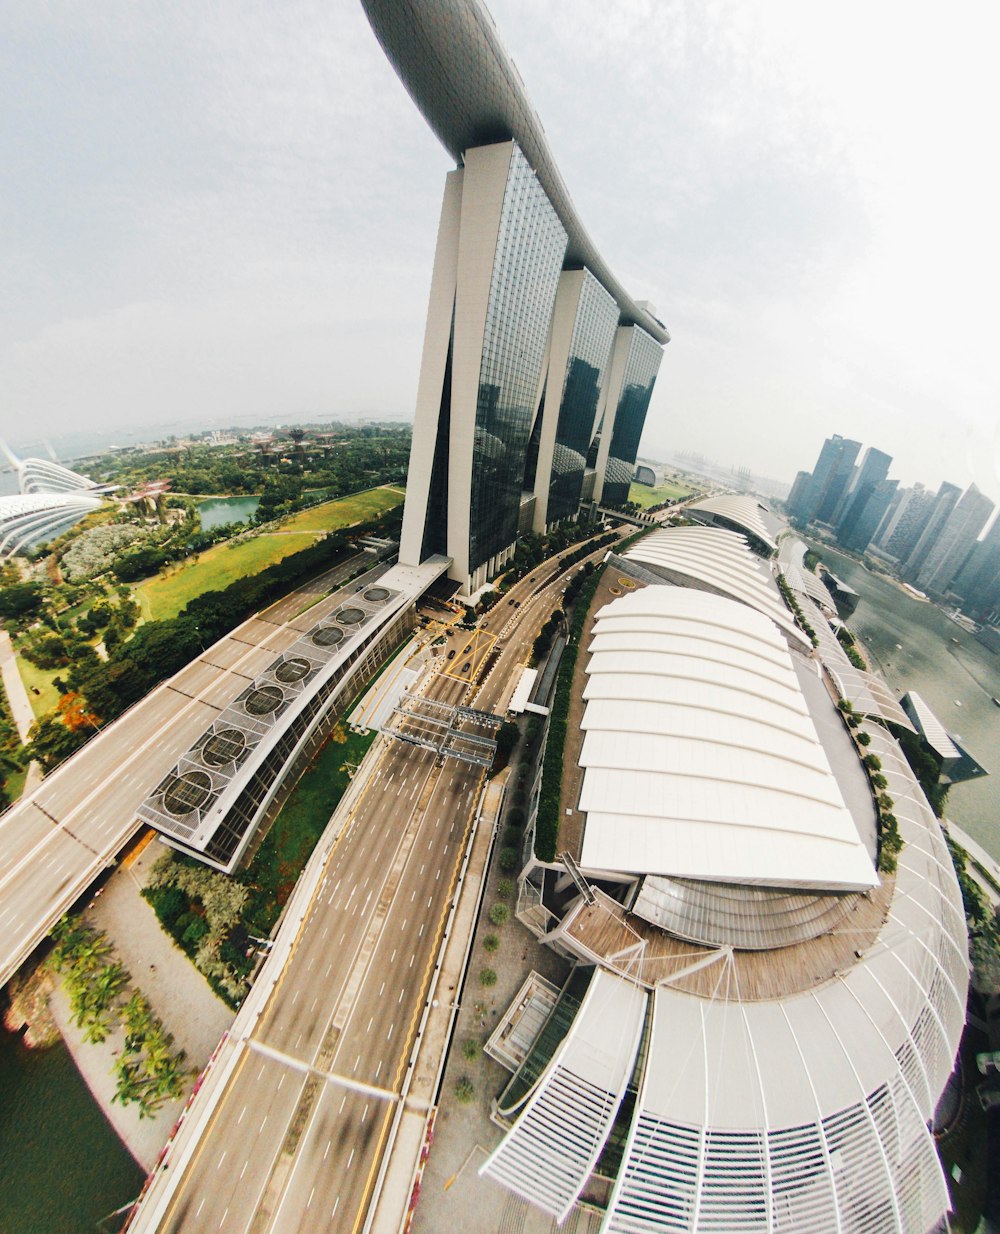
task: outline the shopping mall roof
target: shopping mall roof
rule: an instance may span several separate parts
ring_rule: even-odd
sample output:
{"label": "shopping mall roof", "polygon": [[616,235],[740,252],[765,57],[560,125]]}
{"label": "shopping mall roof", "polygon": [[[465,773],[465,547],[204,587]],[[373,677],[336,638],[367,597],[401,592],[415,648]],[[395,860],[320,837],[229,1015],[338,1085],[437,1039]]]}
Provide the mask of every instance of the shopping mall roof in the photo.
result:
{"label": "shopping mall roof", "polygon": [[872,887],[879,881],[838,785],[807,708],[784,640],[768,617],[724,597],[675,587],[650,587],[617,598],[597,615],[590,647],[580,763],[585,772],[580,802],[586,821],[580,865],[593,870],[658,874],[736,883],[849,891]]}
{"label": "shopping mall roof", "polygon": [[690,526],[667,528],[653,532],[641,539],[624,554],[625,560],[638,563],[662,580],[678,585],[712,590],[748,605],[771,618],[791,640],[806,648],[810,646],[807,638],[797,628],[791,614],[781,598],[766,564],[748,548],[746,540],[741,533],[720,527]]}
{"label": "shopping mall roof", "polygon": [[688,506],[685,513],[695,518],[733,528],[746,534],[753,548],[758,544],[768,554],[776,553],[777,547],[772,531],[764,517],[764,509],[756,498],[747,495],[726,494],[704,499]]}
{"label": "shopping mall roof", "polygon": [[514,1125],[479,1171],[552,1214],[561,1224],[588,1181],[610,1133],[634,1067],[644,1023],[648,996],[642,988],[603,969],[596,969],[572,1025],[527,1100]]}

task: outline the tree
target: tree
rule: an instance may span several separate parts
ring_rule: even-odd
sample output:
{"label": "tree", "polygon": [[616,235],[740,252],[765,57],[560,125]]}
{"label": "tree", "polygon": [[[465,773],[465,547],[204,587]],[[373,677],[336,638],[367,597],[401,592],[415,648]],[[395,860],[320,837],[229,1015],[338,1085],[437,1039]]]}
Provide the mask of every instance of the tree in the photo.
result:
{"label": "tree", "polygon": [[500,948],[500,941],[498,935],[491,933],[487,933],[482,940],[484,949],[489,953],[494,953]]}
{"label": "tree", "polygon": [[463,1040],[461,1049],[463,1057],[468,1061],[474,1061],[479,1055],[481,1051],[481,1045],[475,1038],[468,1037]]}
{"label": "tree", "polygon": [[519,863],[517,850],[510,846],[501,848],[498,859],[498,865],[500,869],[506,872],[511,872],[515,870]]}
{"label": "tree", "polygon": [[86,739],[86,733],[68,728],[55,713],[42,718],[29,730],[29,741],[25,747],[25,754],[29,761],[38,761],[46,772],[50,771],[71,755]]}
{"label": "tree", "polygon": [[475,1096],[475,1088],[471,1080],[467,1076],[462,1076],[456,1081],[454,1092],[457,1100],[462,1104],[468,1104],[472,1102]]}
{"label": "tree", "polygon": [[492,925],[499,927],[506,923],[510,915],[510,910],[506,904],[498,902],[493,905],[489,912],[489,920]]}
{"label": "tree", "polygon": [[479,980],[481,985],[488,988],[496,984],[498,979],[496,971],[491,968],[485,967],[479,971]]}
{"label": "tree", "polygon": [[44,602],[44,594],[41,585],[34,583],[6,583],[0,587],[0,619],[8,619],[19,622],[23,619],[36,614],[41,610]]}

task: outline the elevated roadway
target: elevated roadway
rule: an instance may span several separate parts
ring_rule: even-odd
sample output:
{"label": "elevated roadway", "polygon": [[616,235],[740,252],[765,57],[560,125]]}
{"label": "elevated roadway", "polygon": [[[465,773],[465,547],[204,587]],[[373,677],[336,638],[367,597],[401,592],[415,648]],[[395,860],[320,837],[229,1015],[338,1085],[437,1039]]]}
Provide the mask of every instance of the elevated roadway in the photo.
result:
{"label": "elevated roadway", "polygon": [[[62,915],[80,897],[136,833],[135,808],[218,713],[266,665],[336,602],[324,597],[372,558],[361,553],[300,587],[232,631],[111,724],[99,730],[87,744],[0,817],[0,986],[5,984]],[[377,566],[371,576],[387,567]]]}
{"label": "elevated roadway", "polygon": [[[397,1104],[402,1099],[421,1016],[424,1012],[482,783],[482,770],[385,737],[377,765],[333,824],[342,828],[305,907],[284,924],[274,948],[289,952],[272,989],[253,990],[248,1001],[261,999],[259,1014],[241,1014],[200,1095],[128,1228],[130,1233],[285,1234],[292,1231],[359,1231],[365,1226]],[[515,586],[485,620],[503,634],[466,681],[450,675],[471,633],[455,629],[449,635],[457,656],[441,655],[419,688],[426,697],[501,713],[517,667],[525,661],[539,628],[559,599],[568,576],[548,562]]]}

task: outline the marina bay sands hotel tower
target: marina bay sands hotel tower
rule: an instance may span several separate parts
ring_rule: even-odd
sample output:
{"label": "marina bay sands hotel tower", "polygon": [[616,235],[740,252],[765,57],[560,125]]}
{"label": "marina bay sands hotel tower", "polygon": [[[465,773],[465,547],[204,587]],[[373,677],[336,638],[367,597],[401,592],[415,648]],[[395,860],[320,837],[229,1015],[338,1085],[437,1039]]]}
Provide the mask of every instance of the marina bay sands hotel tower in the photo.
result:
{"label": "marina bay sands hotel tower", "polygon": [[362,0],[374,32],[409,93],[459,167],[446,176],[418,389],[400,554],[403,564],[415,564],[438,552],[453,558],[450,574],[470,594],[512,556],[519,531],[542,531],[593,501],[617,506],[627,499],[643,425],[668,333],[648,304],[632,300],[611,273],[581,225],[516,68],[500,42],[490,15],[478,0]]}

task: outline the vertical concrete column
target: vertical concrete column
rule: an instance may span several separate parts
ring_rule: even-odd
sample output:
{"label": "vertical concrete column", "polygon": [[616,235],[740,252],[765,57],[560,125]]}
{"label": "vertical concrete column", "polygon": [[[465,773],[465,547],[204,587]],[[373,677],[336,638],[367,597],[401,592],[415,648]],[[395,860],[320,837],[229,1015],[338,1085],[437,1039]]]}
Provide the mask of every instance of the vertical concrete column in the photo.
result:
{"label": "vertical concrete column", "polygon": [[438,232],[413,429],[399,559],[403,564],[416,566],[420,563],[448,351],[450,343],[456,290],[460,223],[463,189],[463,171],[457,170],[447,175]]}

